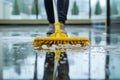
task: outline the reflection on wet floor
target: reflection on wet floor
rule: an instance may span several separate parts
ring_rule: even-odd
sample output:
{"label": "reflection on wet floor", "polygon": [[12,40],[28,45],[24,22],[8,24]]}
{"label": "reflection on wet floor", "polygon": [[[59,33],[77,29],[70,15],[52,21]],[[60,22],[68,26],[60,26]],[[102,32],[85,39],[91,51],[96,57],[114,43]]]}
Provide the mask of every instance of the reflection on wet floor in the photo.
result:
{"label": "reflection on wet floor", "polygon": [[[71,80],[78,79],[89,79],[87,78],[96,79],[104,79],[105,77],[105,61],[106,55],[110,55],[110,73],[111,73],[110,77],[112,78],[116,77],[119,78],[119,76],[120,72],[118,72],[119,70],[120,63],[118,62],[120,58],[120,55],[114,53],[120,53],[118,48],[118,52],[113,50],[116,46],[119,47],[120,42],[120,38],[119,34],[111,34],[110,38],[111,40],[111,46],[106,45],[106,34],[102,32],[97,32],[90,30],[83,30],[80,32],[68,32],[68,36],[72,36],[70,37],[76,36],[87,37],[91,40],[92,44],[92,47],[86,51],[76,52],[67,52],[68,57],[69,61],[69,65],[70,69],[69,75],[71,79]],[[2,32],[2,49],[4,65],[3,66],[3,79],[25,79],[25,80],[29,79],[33,79],[34,75],[35,56],[35,52],[32,47],[31,42],[36,36],[45,36],[47,35],[43,32],[14,32],[16,31],[12,32]],[[38,79],[42,79],[43,78],[44,64],[45,56],[45,52],[38,54],[37,73],[38,73],[37,75]],[[110,49],[109,50],[109,54],[107,54],[106,48]],[[12,76],[11,74],[12,72]]]}

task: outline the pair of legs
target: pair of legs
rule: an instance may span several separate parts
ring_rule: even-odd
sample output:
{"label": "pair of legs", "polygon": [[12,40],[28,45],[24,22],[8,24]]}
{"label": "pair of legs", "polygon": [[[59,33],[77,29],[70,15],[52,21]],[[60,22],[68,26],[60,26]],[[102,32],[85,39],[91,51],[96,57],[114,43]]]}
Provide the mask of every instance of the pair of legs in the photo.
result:
{"label": "pair of legs", "polygon": [[[58,73],[57,80],[70,80],[69,77],[69,66],[68,62],[67,55],[66,53],[61,53],[58,67]],[[43,80],[52,80],[53,78],[54,65],[54,61],[55,53],[53,52],[54,53],[50,52],[52,53],[46,53],[46,56],[44,68],[44,73]],[[58,17],[60,23],[62,24],[64,24],[60,26],[63,27],[65,26],[62,26],[66,23],[65,22],[67,19],[67,14],[69,2],[69,0],[57,0]],[[55,22],[54,16],[53,5],[52,1],[54,0],[44,0],[46,13],[47,13],[47,18],[49,22],[49,24],[54,24]],[[52,34],[54,32],[49,32],[48,35]],[[54,27],[53,25],[52,30]]]}
{"label": "pair of legs", "polygon": [[[57,0],[57,4],[58,14],[58,18],[61,23],[65,24],[66,18],[67,20],[67,15],[69,3],[69,0]],[[54,0],[44,0],[46,13],[47,13],[47,18],[49,22],[49,23],[53,23],[53,25],[55,21],[54,18],[53,4],[52,1]]]}

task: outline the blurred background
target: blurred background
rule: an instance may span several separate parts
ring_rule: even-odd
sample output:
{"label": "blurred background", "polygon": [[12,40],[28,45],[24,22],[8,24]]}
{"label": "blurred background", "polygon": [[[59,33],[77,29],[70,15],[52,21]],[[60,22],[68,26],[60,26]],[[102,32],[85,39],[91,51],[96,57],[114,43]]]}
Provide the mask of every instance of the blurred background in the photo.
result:
{"label": "blurred background", "polygon": [[[93,47],[86,51],[76,52],[77,53],[73,52],[68,53],[68,57],[70,70],[69,74],[71,79],[72,80],[120,80],[120,75],[119,77],[120,71],[120,47],[120,4],[120,0],[70,0],[69,8],[67,17],[68,19],[66,23],[66,29],[68,33],[68,36],[72,37],[73,36],[77,36],[86,37],[90,39]],[[44,68],[45,52],[43,53],[36,54],[32,47],[31,42],[36,36],[46,36],[46,31],[48,27],[48,23],[46,14],[44,6],[44,0],[0,0],[0,80],[33,80],[36,75],[38,80],[42,80]],[[117,49],[116,49],[112,47],[117,47]],[[37,61],[37,63],[34,62]],[[38,14],[37,12],[38,9]],[[113,46],[111,47],[108,46]]]}

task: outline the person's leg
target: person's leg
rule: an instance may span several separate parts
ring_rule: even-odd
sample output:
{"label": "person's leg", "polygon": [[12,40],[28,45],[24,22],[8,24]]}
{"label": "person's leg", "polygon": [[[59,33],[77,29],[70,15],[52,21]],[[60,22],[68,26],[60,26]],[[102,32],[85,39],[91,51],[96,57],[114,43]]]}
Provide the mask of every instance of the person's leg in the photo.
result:
{"label": "person's leg", "polygon": [[[57,0],[58,16],[59,20],[59,21],[61,24],[60,23],[61,28],[61,32],[66,33],[67,33],[64,28],[65,21],[67,20],[67,11],[68,13],[69,0]],[[44,0],[46,13],[47,13],[47,18],[49,22],[49,30],[47,32],[48,35],[51,34],[55,32],[54,23],[55,22],[54,15],[53,6],[53,2],[52,1],[54,0]]]}
{"label": "person's leg", "polygon": [[53,33],[54,33],[55,30],[54,25],[54,21],[55,23],[54,18],[53,6],[53,2],[52,1],[54,0],[44,0],[45,9],[46,11],[47,19],[49,23],[48,32],[47,30],[47,35],[49,35]]}
{"label": "person's leg", "polygon": [[[57,0],[57,4],[58,12],[59,21],[63,23],[64,25],[65,23],[65,22],[67,19],[67,15],[69,3],[69,0]],[[55,21],[54,20],[54,16],[53,5],[52,1],[54,0],[44,0],[46,13],[47,13],[47,18],[49,22],[50,23],[54,23]]]}
{"label": "person's leg", "polygon": [[54,17],[53,6],[53,2],[52,1],[54,0],[44,0],[44,3],[47,16],[47,20],[48,20],[50,24],[54,24]]}
{"label": "person's leg", "polygon": [[70,80],[69,75],[69,65],[67,55],[64,51],[63,53],[61,53],[59,62],[58,71],[58,75],[57,80]]}
{"label": "person's leg", "polygon": [[69,3],[69,0],[57,0],[57,4],[58,12],[59,23],[60,21],[61,32],[65,33],[66,35],[67,33],[65,29],[65,25],[64,27],[65,22],[67,19],[67,15]]}
{"label": "person's leg", "polygon": [[59,21],[64,24],[65,24],[65,22],[67,19],[67,15],[69,3],[69,0],[57,0],[58,13]]}

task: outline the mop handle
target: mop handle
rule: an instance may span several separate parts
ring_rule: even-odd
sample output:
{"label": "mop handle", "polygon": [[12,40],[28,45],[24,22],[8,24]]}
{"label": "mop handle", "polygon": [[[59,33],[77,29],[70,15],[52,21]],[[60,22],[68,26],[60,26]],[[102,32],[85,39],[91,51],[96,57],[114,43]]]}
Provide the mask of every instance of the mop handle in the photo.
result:
{"label": "mop handle", "polygon": [[54,14],[55,22],[58,22],[58,14],[57,5],[57,1],[55,0],[53,0],[53,8]]}

